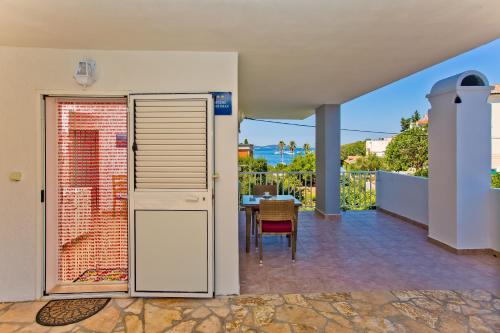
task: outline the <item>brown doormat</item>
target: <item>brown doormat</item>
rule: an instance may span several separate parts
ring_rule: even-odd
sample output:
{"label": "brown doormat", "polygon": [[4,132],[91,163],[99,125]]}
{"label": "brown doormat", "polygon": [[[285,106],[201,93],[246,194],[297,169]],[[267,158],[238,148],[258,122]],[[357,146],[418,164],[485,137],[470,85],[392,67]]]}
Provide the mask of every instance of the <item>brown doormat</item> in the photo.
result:
{"label": "brown doormat", "polygon": [[45,306],[40,309],[36,317],[36,322],[41,325],[46,326],[63,326],[79,322],[94,315],[104,308],[110,300],[110,298],[90,298],[86,299],[51,300]]}

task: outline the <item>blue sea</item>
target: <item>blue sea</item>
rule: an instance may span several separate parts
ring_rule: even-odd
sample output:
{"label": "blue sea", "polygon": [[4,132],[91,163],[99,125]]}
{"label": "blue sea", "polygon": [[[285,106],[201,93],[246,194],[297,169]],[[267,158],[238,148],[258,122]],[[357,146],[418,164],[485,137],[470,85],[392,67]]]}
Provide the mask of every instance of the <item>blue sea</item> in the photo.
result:
{"label": "blue sea", "polygon": [[[267,160],[268,164],[274,166],[282,162],[280,153],[276,145],[271,145],[267,146],[254,146],[254,158],[263,158]],[[283,156],[283,163],[287,164],[291,163],[293,158],[293,154],[289,150],[285,149]],[[303,154],[303,148],[297,148],[294,155]],[[314,152],[314,147],[310,150]]]}

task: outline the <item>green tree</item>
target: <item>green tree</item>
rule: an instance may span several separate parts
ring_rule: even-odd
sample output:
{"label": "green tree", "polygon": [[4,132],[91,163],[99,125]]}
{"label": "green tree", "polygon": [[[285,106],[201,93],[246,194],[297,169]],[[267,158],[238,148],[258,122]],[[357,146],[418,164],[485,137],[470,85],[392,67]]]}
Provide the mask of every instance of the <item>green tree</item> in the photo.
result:
{"label": "green tree", "polygon": [[311,145],[308,143],[304,143],[303,148],[304,152],[306,155],[310,153],[311,151]]}
{"label": "green tree", "polygon": [[245,137],[244,142],[244,144],[249,144],[248,138],[247,140]]}
{"label": "green tree", "polygon": [[[268,166],[267,161],[263,158],[259,158],[255,159],[252,157],[240,157],[239,162],[240,172],[264,172],[268,171]],[[256,180],[256,176],[251,174],[244,174],[239,176],[239,180],[240,194],[244,195],[251,193],[251,189]]]}
{"label": "green tree", "polygon": [[315,185],[316,157],[314,153],[309,153],[307,154],[302,154],[295,156],[290,164],[284,167],[283,171],[302,172],[301,174],[291,174],[285,179],[280,182],[279,181],[280,193],[295,195],[295,197],[303,202],[305,206],[313,206],[313,202],[315,201],[315,193],[312,189]]}
{"label": "green tree", "polygon": [[411,121],[414,123],[421,119],[421,116],[419,112],[417,111],[419,110],[415,110],[411,118]]}
{"label": "green tree", "polygon": [[400,122],[401,126],[401,132],[405,131],[409,129],[410,129],[412,122],[413,124],[415,123],[422,118],[418,110],[415,110],[411,117],[407,118],[402,117]]}
{"label": "green tree", "polygon": [[385,159],[377,156],[374,154],[369,154],[369,155],[358,158],[354,163],[346,165],[346,169],[350,171],[371,171],[382,170],[386,169]]}
{"label": "green tree", "polygon": [[500,188],[500,173],[497,173],[492,175],[492,182],[491,180],[492,185],[490,185],[494,188]]}
{"label": "green tree", "polygon": [[252,157],[239,157],[239,162],[240,170],[243,172],[264,172],[268,171],[268,167],[267,160],[263,158],[259,158],[255,159]]}
{"label": "green tree", "polygon": [[411,168],[415,169],[418,173],[423,173],[428,167],[428,136],[427,127],[414,127],[403,132],[394,137],[387,147],[385,154],[387,165],[390,170],[397,171],[406,171]]}
{"label": "green tree", "polygon": [[365,141],[358,141],[353,143],[343,144],[341,147],[341,159],[342,161],[346,160],[349,156],[365,156],[366,154],[366,145]]}
{"label": "green tree", "polygon": [[406,118],[402,117],[400,121],[401,128],[401,132],[403,132],[409,129],[410,127],[411,122],[410,118]]}
{"label": "green tree", "polygon": [[292,154],[292,156],[295,156],[295,151],[297,147],[296,142],[292,140],[293,141],[290,141],[288,146],[290,151]]}
{"label": "green tree", "polygon": [[287,166],[286,170],[289,171],[313,171],[313,173],[316,169],[316,158],[315,154],[310,153],[308,154],[302,155],[300,154],[294,157],[291,163]]}
{"label": "green tree", "polygon": [[284,164],[284,158],[283,160],[284,155],[284,151],[286,147],[286,145],[284,141],[282,139],[278,144],[278,149],[280,153],[281,157],[281,164]]}

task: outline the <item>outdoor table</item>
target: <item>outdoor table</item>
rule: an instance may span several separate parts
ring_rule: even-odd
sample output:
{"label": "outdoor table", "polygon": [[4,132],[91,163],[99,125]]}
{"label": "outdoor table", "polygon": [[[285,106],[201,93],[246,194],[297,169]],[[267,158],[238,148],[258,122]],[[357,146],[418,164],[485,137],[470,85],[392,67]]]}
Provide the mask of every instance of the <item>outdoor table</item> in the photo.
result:
{"label": "outdoor table", "polygon": [[242,205],[245,209],[246,213],[246,252],[248,253],[250,250],[250,240],[251,226],[251,222],[253,218],[253,211],[257,209],[261,200],[294,200],[295,208],[295,217],[296,223],[294,227],[294,233],[296,238],[297,232],[298,210],[302,203],[292,195],[279,195],[273,196],[268,199],[264,199],[262,196],[244,195],[242,197]]}

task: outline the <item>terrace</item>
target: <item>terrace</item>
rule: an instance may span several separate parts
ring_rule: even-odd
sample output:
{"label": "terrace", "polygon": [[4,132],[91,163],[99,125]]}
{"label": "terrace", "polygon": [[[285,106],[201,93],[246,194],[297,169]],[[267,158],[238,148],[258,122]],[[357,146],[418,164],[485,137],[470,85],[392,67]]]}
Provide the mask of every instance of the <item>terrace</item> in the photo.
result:
{"label": "terrace", "polygon": [[[245,213],[241,212],[239,218],[240,286],[242,294],[336,292],[358,290],[366,291],[387,290],[442,289],[460,290],[482,288],[488,290],[500,290],[500,259],[490,253],[479,252],[474,255],[457,255],[445,247],[429,242],[426,215],[427,179],[423,178],[382,172],[342,172],[341,177],[341,205],[344,209],[339,220],[331,221],[314,212],[314,172],[240,173],[240,179],[249,189],[254,184],[276,183],[279,194],[291,194],[306,204],[299,213],[297,250],[297,261],[292,264],[286,237],[264,237],[264,263],[260,267],[257,252],[252,242],[250,253],[245,253]],[[393,207],[398,201],[411,201],[413,205]],[[397,210],[401,215],[388,213]]]}
{"label": "terrace", "polygon": [[[338,222],[325,221],[311,212],[300,212],[297,260],[294,265],[282,265],[290,260],[286,239],[274,238],[264,238],[265,264],[261,267],[254,253],[246,254],[244,250],[244,232],[240,232],[240,272],[241,290],[242,294],[318,292],[326,291],[375,290],[454,289],[459,290],[481,288],[492,290],[500,288],[498,277],[500,273],[500,259],[486,254],[459,256],[427,241],[426,230],[395,217],[374,210],[342,213],[342,220]],[[242,221],[244,217],[240,215],[240,230],[244,230]]]}

